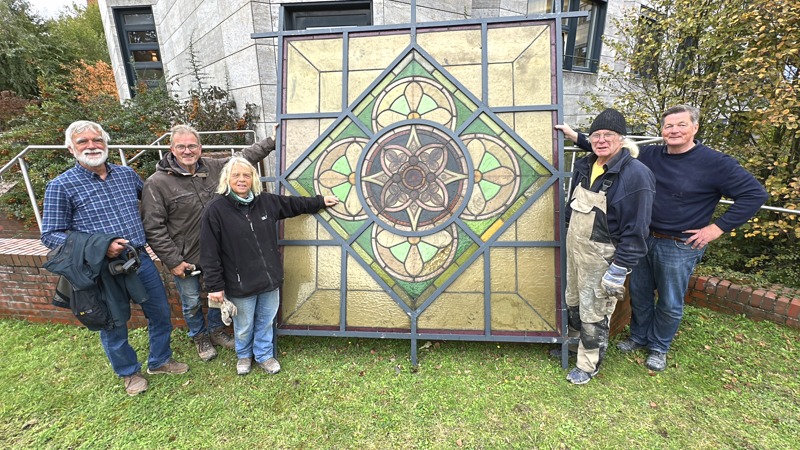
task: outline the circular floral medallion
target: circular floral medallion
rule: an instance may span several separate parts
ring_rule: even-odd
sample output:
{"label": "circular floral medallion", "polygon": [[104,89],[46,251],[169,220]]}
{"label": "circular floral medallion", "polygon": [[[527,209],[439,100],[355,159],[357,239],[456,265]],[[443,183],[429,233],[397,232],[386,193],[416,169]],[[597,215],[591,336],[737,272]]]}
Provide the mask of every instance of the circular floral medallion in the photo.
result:
{"label": "circular floral medallion", "polygon": [[456,121],[456,109],[452,94],[439,83],[426,77],[413,76],[394,82],[383,91],[376,100],[373,116],[373,128],[378,131],[399,121],[420,119],[427,120],[441,124],[451,129],[455,129]]}
{"label": "circular floral medallion", "polygon": [[373,227],[372,245],[374,253],[381,266],[397,279],[410,282],[419,282],[431,279],[441,274],[451,265],[456,253],[458,239],[457,227],[452,224],[445,229],[423,236],[402,236],[378,227]]}
{"label": "circular floral medallion", "polygon": [[463,208],[469,189],[469,173],[467,156],[456,140],[443,130],[427,125],[402,125],[385,131],[365,153],[358,179],[366,206],[384,228],[392,229],[401,234],[438,231],[447,225]]}
{"label": "circular floral medallion", "polygon": [[355,187],[355,181],[356,177],[355,170],[359,159],[368,140],[361,138],[346,138],[333,144],[323,153],[316,167],[315,178],[316,191],[323,195],[334,195],[342,201],[338,204],[327,209],[332,215],[349,220],[362,220],[366,218],[361,201]]}

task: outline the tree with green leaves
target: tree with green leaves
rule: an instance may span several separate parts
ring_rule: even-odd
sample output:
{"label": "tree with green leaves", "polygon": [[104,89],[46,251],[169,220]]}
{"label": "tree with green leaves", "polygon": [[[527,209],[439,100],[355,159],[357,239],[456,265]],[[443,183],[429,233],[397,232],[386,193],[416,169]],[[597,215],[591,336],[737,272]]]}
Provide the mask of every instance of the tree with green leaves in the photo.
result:
{"label": "tree with green leaves", "polygon": [[60,64],[64,62],[63,54],[59,48],[53,46],[49,34],[49,25],[32,11],[29,3],[25,0],[0,0],[0,22],[4,25],[0,26],[0,91],[9,90],[21,96],[30,97],[38,94],[37,78],[41,75],[58,72]]}
{"label": "tree with green leaves", "polygon": [[67,53],[73,61],[82,60],[89,64],[93,64],[100,60],[110,64],[110,59],[99,7],[97,1],[87,5],[73,4],[67,11],[52,21],[52,37],[64,46]]}

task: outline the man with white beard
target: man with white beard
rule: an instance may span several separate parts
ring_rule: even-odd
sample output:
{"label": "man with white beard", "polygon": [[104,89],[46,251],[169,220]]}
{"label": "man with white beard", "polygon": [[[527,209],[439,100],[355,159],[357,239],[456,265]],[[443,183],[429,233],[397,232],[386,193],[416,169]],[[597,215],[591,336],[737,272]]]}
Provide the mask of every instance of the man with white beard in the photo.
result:
{"label": "man with white beard", "polygon": [[[69,232],[120,236],[109,243],[106,256],[109,260],[118,258],[129,245],[139,254],[140,266],[136,274],[147,292],[148,299],[140,304],[147,318],[150,347],[147,370],[148,374],[181,374],[188,371],[188,365],[173,360],[170,342],[171,329],[170,309],[160,275],[145,249],[145,234],[139,211],[139,203],[144,181],[129,167],[107,163],[109,137],[99,124],[88,121],[75,121],[65,131],[65,144],[76,159],[76,165],[49,182],[45,193],[41,240],[48,248],[55,248],[64,243]],[[122,378],[128,395],[136,395],[147,390],[147,381],[140,373],[141,367],[136,352],[129,343],[127,325],[100,329],[100,340],[115,373]],[[127,305],[128,298],[114,300]]]}

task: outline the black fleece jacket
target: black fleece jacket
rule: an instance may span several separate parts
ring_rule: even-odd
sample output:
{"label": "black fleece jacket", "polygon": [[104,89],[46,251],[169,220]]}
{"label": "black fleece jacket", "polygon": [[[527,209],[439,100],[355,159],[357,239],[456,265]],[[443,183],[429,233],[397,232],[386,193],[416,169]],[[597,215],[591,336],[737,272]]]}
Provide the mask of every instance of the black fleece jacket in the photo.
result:
{"label": "black fleece jacket", "polygon": [[225,291],[226,295],[236,297],[249,296],[279,288],[282,284],[284,277],[282,264],[278,248],[277,221],[307,213],[314,213],[325,207],[323,196],[309,197],[285,196],[262,192],[248,205],[242,205],[229,196],[219,196],[207,204],[202,216],[200,238],[200,265],[203,271],[206,288],[210,292]]}

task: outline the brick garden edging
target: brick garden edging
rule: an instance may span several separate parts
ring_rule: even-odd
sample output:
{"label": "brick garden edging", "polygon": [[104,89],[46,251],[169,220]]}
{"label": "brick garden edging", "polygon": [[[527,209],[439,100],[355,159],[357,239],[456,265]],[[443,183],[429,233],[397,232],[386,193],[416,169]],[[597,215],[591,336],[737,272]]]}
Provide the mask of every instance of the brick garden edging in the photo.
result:
{"label": "brick garden edging", "polygon": [[[38,239],[0,239],[0,318],[12,318],[36,322],[50,322],[70,324],[82,326],[68,309],[56,307],[51,304],[58,276],[53,274],[42,268],[49,250],[41,244]],[[171,319],[174,327],[185,327],[179,299],[170,272],[161,265],[160,261],[154,258],[154,262],[160,273],[165,285],[171,309]],[[131,307],[132,316],[129,325],[133,328],[145,327],[147,323],[140,307]]]}
{"label": "brick garden edging", "polygon": [[778,286],[768,289],[754,289],[750,287],[738,285],[730,281],[713,277],[697,276],[692,276],[685,300],[685,304],[702,307],[729,314],[742,314],[753,320],[767,320],[794,328],[800,328],[800,292]]}

